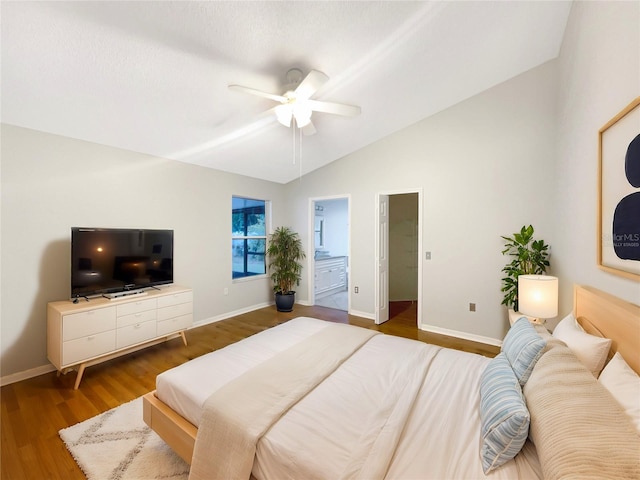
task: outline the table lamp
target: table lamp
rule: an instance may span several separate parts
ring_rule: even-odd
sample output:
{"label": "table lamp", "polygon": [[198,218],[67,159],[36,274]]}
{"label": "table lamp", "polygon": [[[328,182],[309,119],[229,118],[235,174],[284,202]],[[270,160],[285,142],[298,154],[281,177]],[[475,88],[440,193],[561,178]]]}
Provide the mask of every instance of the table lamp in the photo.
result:
{"label": "table lamp", "polygon": [[534,318],[540,323],[544,323],[546,319],[556,317],[558,313],[558,277],[542,275],[520,275],[518,278],[518,311],[523,314]]}

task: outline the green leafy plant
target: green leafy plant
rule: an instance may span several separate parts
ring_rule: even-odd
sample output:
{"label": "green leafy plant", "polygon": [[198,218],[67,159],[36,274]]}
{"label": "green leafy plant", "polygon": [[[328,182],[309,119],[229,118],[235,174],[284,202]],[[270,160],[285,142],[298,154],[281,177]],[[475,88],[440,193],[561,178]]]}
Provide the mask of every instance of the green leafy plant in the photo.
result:
{"label": "green leafy plant", "polygon": [[543,274],[550,265],[548,260],[549,254],[548,250],[549,246],[542,240],[533,240],[534,228],[530,225],[528,226],[523,226],[520,231],[515,233],[511,237],[501,236],[506,242],[505,247],[501,254],[512,256],[512,261],[501,270],[507,275],[502,280],[502,286],[501,291],[505,293],[502,303],[508,307],[512,307],[516,312],[518,309],[518,275],[532,275]]}
{"label": "green leafy plant", "polygon": [[299,261],[304,259],[305,255],[299,235],[288,227],[279,227],[269,236],[269,244],[266,252],[269,259],[269,268],[272,272],[270,277],[273,282],[273,288],[274,292],[284,294],[292,293],[295,285],[300,285],[302,266]]}

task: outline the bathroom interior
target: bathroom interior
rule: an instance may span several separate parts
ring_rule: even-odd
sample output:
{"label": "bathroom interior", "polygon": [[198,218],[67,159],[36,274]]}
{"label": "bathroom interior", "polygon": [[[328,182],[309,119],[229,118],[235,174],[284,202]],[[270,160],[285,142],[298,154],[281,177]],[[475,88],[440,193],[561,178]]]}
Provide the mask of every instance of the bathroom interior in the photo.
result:
{"label": "bathroom interior", "polygon": [[315,304],[321,306],[347,311],[348,307],[349,263],[349,231],[348,198],[338,198],[315,201],[314,236],[315,249],[314,254],[314,282]]}

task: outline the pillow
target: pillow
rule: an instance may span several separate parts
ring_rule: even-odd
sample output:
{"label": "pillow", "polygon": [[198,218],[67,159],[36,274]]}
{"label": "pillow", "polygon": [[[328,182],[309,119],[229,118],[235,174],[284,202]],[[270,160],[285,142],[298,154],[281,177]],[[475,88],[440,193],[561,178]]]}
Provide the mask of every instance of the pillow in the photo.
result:
{"label": "pillow", "polygon": [[640,479],[640,438],[631,422],[609,392],[598,381],[565,344],[557,340],[550,340],[546,351],[536,365],[523,391],[530,414],[530,438],[536,447],[544,479],[549,480],[574,478],[579,479]]}
{"label": "pillow", "polygon": [[546,343],[538,334],[533,326],[525,317],[521,317],[512,325],[504,339],[501,350],[505,355],[509,362],[520,384],[524,385],[528,379],[535,364],[538,360]]}
{"label": "pillow", "polygon": [[482,440],[481,455],[483,470],[486,474],[513,458],[521,449],[527,439],[529,426],[529,415],[519,383],[505,355],[501,353],[491,360],[481,375],[480,384],[480,409]]}
{"label": "pillow", "polygon": [[597,378],[606,361],[611,344],[611,340],[586,333],[578,323],[571,312],[557,325],[553,332],[553,337],[563,341],[575,354],[578,358],[592,373]]}
{"label": "pillow", "polygon": [[552,338],[550,331],[547,329],[545,325],[538,323],[531,323],[534,328],[536,332],[542,339],[546,341]]}
{"label": "pillow", "polygon": [[616,352],[614,356],[604,368],[599,378],[600,383],[608,390],[622,407],[633,422],[640,434],[640,377],[626,362],[620,353]]}

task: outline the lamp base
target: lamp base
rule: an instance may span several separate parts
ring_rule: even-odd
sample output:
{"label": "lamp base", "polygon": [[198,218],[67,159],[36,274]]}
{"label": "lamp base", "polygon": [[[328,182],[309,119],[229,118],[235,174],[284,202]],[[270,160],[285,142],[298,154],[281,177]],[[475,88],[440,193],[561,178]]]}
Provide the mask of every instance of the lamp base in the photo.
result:
{"label": "lamp base", "polygon": [[513,325],[519,318],[524,317],[528,319],[531,323],[536,324],[544,325],[546,320],[533,317],[525,315],[519,312],[516,312],[512,309],[508,309],[508,313],[510,325]]}

